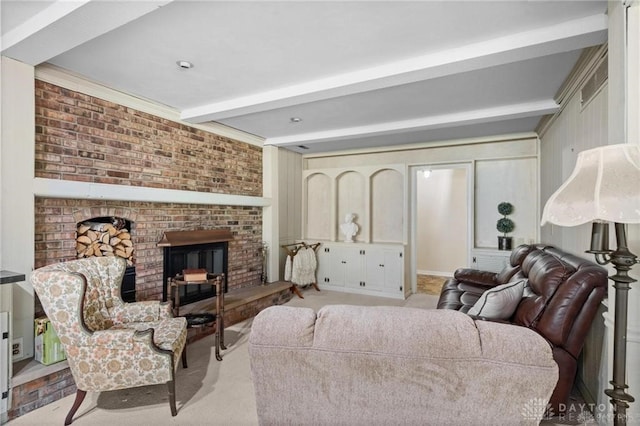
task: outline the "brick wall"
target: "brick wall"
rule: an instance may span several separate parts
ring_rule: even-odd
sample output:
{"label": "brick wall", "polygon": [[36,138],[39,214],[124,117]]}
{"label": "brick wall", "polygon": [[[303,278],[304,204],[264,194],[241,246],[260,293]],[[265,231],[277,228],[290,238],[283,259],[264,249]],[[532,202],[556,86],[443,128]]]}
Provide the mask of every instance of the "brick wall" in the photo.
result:
{"label": "brick wall", "polygon": [[20,385],[12,387],[12,406],[8,413],[8,420],[13,419],[64,397],[75,393],[77,389],[69,367],[65,369]]}
{"label": "brick wall", "polygon": [[262,196],[262,149],[120,105],[36,80],[36,100],[35,104],[36,134],[35,173],[37,177],[136,186],[255,196]]}
{"label": "brick wall", "polygon": [[[35,176],[44,178],[253,196],[262,196],[262,152],[261,148],[227,138],[44,82],[36,80],[36,133]],[[165,231],[229,228],[235,237],[229,244],[229,288],[238,288],[260,284],[261,261],[258,253],[262,237],[262,209],[257,207],[219,206],[187,204],[45,198],[37,197],[35,203],[35,267],[75,258],[75,230],[78,222],[100,216],[119,216],[132,221],[132,237],[136,269],[137,300],[161,299],[162,295],[162,249],[155,246]]]}

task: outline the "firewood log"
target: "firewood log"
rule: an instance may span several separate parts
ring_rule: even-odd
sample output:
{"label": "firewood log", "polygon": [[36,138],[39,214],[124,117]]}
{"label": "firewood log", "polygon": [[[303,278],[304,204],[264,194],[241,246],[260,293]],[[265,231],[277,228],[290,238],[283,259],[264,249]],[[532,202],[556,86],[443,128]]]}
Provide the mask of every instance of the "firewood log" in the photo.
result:
{"label": "firewood log", "polygon": [[117,237],[121,239],[122,240],[130,240],[131,238],[129,231],[123,230],[117,234]]}
{"label": "firewood log", "polygon": [[102,245],[101,243],[99,247],[101,251],[106,252],[113,252],[114,250],[113,246],[112,246],[108,244],[103,243]]}
{"label": "firewood log", "polygon": [[77,242],[79,242],[86,245],[90,245],[93,241],[87,236],[86,235],[82,235],[77,238]]}

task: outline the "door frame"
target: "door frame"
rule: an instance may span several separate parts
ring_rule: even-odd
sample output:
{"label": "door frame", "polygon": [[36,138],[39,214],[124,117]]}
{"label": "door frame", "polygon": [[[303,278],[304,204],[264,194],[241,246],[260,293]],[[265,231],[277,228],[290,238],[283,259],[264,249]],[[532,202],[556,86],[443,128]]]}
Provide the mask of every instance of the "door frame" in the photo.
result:
{"label": "door frame", "polygon": [[460,265],[460,267],[469,266],[471,261],[471,253],[474,231],[474,189],[475,185],[474,172],[474,161],[468,162],[438,163],[428,164],[430,163],[418,164],[409,166],[410,184],[410,228],[409,243],[411,256],[410,257],[410,271],[411,293],[417,293],[417,225],[418,221],[417,216],[417,183],[418,173],[422,173],[425,170],[450,169],[465,169],[467,176],[466,184],[467,200],[467,227],[466,249],[467,265]]}

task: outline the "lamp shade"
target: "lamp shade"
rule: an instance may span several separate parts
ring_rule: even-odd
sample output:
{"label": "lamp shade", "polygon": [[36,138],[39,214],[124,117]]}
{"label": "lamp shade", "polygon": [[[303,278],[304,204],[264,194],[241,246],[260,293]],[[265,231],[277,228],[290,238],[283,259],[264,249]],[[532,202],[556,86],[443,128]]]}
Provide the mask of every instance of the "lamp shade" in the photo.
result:
{"label": "lamp shade", "polygon": [[640,223],[640,146],[631,144],[620,144],[618,145],[607,145],[579,153],[575,168],[568,179],[548,200],[543,210],[542,225],[550,223],[562,226],[574,226],[593,221],[608,221],[622,223]]}

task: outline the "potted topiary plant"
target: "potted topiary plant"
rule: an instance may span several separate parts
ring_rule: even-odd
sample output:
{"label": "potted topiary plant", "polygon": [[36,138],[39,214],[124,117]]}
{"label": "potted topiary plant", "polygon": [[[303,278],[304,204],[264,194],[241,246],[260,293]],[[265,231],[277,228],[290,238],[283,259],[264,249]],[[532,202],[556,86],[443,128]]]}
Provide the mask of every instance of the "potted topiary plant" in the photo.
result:
{"label": "potted topiary plant", "polygon": [[508,237],[507,234],[513,231],[515,227],[514,222],[505,216],[510,215],[513,211],[513,205],[508,202],[502,202],[498,204],[498,211],[503,217],[498,220],[496,227],[499,232],[503,233],[503,236],[498,236],[498,248],[501,250],[512,250],[512,237]]}

